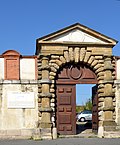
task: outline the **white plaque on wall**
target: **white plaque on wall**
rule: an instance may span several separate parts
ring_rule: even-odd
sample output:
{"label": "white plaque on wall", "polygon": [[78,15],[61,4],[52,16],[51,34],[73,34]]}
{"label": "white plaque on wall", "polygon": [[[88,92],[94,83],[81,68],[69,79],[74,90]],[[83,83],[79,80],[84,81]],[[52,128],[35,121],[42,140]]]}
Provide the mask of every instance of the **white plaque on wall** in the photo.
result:
{"label": "white plaque on wall", "polygon": [[10,108],[35,108],[35,103],[34,92],[10,92],[8,93],[7,94],[7,107]]}

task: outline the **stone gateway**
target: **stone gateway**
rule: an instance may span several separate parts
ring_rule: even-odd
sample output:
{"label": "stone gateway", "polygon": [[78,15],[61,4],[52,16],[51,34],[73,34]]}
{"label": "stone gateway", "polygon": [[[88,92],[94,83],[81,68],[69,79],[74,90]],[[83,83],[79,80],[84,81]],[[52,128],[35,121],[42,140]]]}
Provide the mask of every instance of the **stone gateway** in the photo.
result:
{"label": "stone gateway", "polygon": [[[75,121],[76,113],[75,109],[76,103],[75,84],[97,84],[94,88],[94,94],[97,94],[93,102],[93,130],[97,131],[99,137],[107,137],[107,135],[111,133],[111,137],[114,137],[120,133],[119,129],[120,127],[120,108],[119,101],[120,103],[119,70],[120,66],[119,57],[112,56],[112,49],[117,43],[117,41],[78,23],[77,23],[36,40],[36,52],[35,56],[23,56],[13,50],[9,50],[3,53],[0,57],[0,121],[1,121],[0,128],[0,135],[11,136],[22,136],[45,139],[47,138],[52,139],[56,138],[58,134],[76,134],[76,119]],[[19,104],[21,106],[15,106]],[[29,98],[29,94],[31,94]]]}

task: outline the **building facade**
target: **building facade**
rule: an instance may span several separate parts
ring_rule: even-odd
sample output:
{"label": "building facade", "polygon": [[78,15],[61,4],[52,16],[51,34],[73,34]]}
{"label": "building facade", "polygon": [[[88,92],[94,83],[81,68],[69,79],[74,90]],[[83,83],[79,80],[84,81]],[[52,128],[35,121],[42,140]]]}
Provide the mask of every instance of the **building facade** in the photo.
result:
{"label": "building facade", "polygon": [[112,132],[113,137],[115,132],[119,133],[120,119],[120,107],[119,103],[120,99],[119,90],[120,82],[119,69],[120,65],[119,58],[112,55],[112,48],[116,45],[117,41],[78,23],[38,39],[36,40],[36,56],[23,56],[13,50],[8,50],[0,56],[0,87],[1,103],[0,121],[1,119],[0,131],[2,135],[8,135],[31,136],[34,138],[40,138],[44,139],[48,138],[53,139],[57,137],[57,134],[76,134],[76,123],[75,119],[76,115],[75,108],[75,98],[76,100],[75,87],[76,84],[96,84],[93,100],[93,127],[98,133],[98,137],[105,137],[108,132]]}

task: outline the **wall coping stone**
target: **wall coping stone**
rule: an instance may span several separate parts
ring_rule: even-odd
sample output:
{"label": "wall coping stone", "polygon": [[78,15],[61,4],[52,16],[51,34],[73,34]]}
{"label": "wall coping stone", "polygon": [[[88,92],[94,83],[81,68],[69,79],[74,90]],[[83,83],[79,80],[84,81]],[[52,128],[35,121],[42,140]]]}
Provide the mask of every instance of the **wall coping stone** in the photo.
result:
{"label": "wall coping stone", "polygon": [[113,82],[116,84],[120,84],[120,79],[118,79]]}
{"label": "wall coping stone", "polygon": [[0,84],[40,84],[42,82],[39,80],[0,80]]}

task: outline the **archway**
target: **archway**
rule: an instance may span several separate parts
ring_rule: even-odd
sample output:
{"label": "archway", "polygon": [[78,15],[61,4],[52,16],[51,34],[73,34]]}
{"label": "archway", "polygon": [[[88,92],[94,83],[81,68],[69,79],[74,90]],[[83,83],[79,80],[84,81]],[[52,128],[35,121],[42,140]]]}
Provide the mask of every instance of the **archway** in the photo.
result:
{"label": "archway", "polygon": [[[87,65],[80,63],[75,64],[73,63],[68,63],[61,68],[59,69],[58,74],[56,78],[56,122],[57,130],[58,134],[76,134],[76,84],[97,84],[97,78],[95,74]],[[97,130],[98,125],[98,118],[94,116],[98,116],[98,114],[95,114],[97,108],[94,107],[93,118],[93,129],[95,129]],[[95,96],[94,94],[93,102],[95,107],[96,103],[98,106],[97,100],[94,98],[98,96]],[[95,90],[94,93],[95,95],[97,90],[93,89]],[[97,105],[96,107],[98,107]],[[96,124],[97,126],[95,126]]]}
{"label": "archway", "polygon": [[[112,55],[112,47],[118,42],[113,39],[99,33],[84,26],[77,23],[77,24],[72,25],[61,30],[41,38],[37,40],[37,45],[36,54],[38,54],[38,79],[40,83],[38,86],[38,95],[39,115],[39,119],[41,131],[43,136],[49,135],[47,136],[51,137],[51,131],[53,136],[56,129],[56,107],[55,103],[56,99],[56,77],[60,69],[67,64],[73,64],[71,65],[81,64],[84,66],[88,66],[95,73],[97,78],[98,92],[98,120],[99,118],[98,132],[99,136],[103,136],[105,131],[111,130],[115,130],[116,126],[115,119],[115,106],[113,102],[115,95],[114,82],[115,74],[115,70],[114,59]],[[73,78],[74,72],[73,70],[71,75],[69,76],[73,79],[79,77],[75,75]]]}

